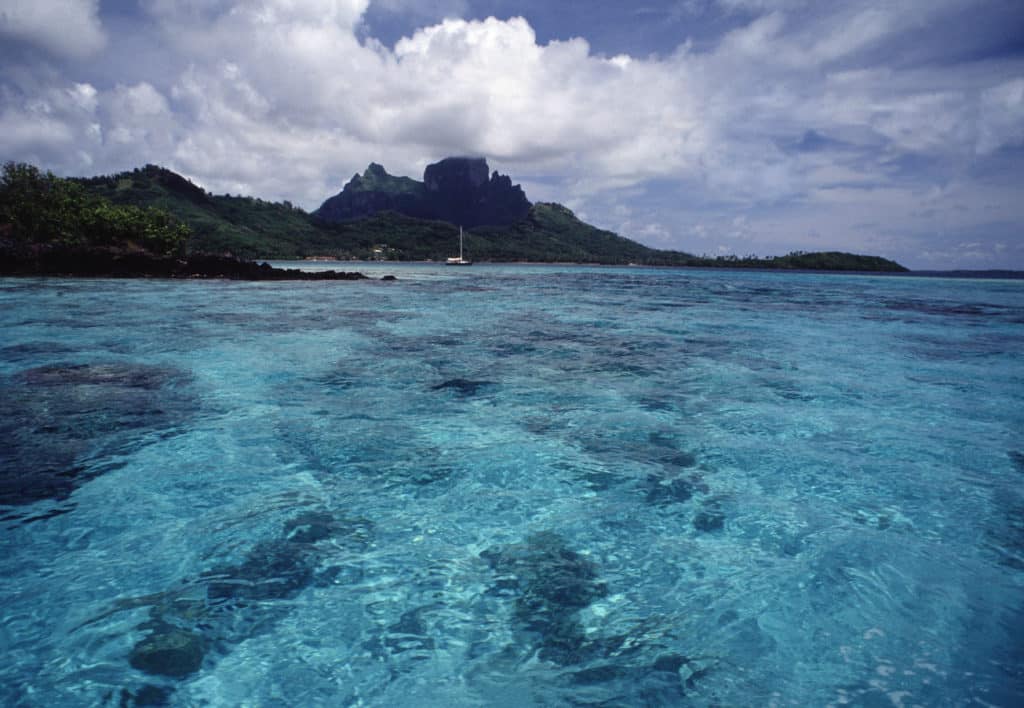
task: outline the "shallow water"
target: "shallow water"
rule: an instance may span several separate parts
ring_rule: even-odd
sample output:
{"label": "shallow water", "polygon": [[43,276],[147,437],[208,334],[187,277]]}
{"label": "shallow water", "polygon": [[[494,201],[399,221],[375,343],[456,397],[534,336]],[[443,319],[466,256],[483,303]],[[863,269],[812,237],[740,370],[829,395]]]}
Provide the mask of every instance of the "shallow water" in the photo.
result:
{"label": "shallow water", "polygon": [[0,559],[0,705],[830,705],[1020,705],[1024,689],[1024,282],[626,268],[358,264],[373,275],[397,274],[399,281],[264,283],[0,279]]}

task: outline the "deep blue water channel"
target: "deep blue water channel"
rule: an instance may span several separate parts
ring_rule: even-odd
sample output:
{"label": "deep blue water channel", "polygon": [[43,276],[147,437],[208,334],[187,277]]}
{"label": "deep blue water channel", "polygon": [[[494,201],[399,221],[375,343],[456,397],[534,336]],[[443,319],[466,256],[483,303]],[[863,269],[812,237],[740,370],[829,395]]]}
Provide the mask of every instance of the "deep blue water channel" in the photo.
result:
{"label": "deep blue water channel", "polygon": [[399,281],[259,283],[0,278],[0,705],[729,706],[1015,706],[1024,695],[1024,282],[622,268],[358,264],[372,275],[396,274]]}

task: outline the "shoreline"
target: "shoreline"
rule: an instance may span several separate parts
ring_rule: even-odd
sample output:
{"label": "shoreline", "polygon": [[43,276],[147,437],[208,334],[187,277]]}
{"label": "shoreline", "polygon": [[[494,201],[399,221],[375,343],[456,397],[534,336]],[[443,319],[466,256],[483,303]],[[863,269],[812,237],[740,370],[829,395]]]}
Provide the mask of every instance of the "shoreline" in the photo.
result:
{"label": "shoreline", "polygon": [[[391,266],[445,266],[443,261],[330,260],[323,258],[245,260],[227,255],[193,254],[184,257],[160,256],[144,251],[128,251],[113,249],[0,248],[0,276],[25,277],[86,277],[276,281],[366,280],[375,279],[360,271],[320,270],[302,270],[303,266],[333,264],[363,265],[372,268]],[[898,277],[1004,280],[1024,280],[1024,271],[1004,270],[965,270],[891,271],[836,269],[816,269],[721,265],[615,264],[610,263],[553,261],[481,261],[475,264],[480,267],[497,266],[620,268],[647,268],[663,270],[682,270],[852,275]],[[296,268],[283,268],[269,264],[294,264]],[[380,279],[396,281],[396,276],[388,274]]]}
{"label": "shoreline", "polygon": [[[14,253],[9,251],[0,253],[0,276],[27,277],[93,277],[97,278],[210,279],[262,281],[369,280],[369,276],[357,271],[307,271],[274,267],[265,262],[244,260],[229,256],[195,254],[180,258],[154,255],[146,252],[124,252],[93,249],[72,249]],[[385,276],[385,280],[393,280],[395,276]]]}
{"label": "shoreline", "polygon": [[[797,273],[929,278],[987,279],[1024,280],[1024,270],[987,269],[915,270],[893,271],[877,270],[827,269],[790,268],[724,265],[685,265],[583,262],[578,261],[483,261],[474,261],[474,267],[502,266],[559,267],[624,268],[648,268],[652,269],[750,272]],[[445,266],[444,261],[428,260],[381,260],[309,259],[269,258],[257,260],[277,263],[314,264],[334,263],[363,264],[374,267],[390,265],[401,266]]]}

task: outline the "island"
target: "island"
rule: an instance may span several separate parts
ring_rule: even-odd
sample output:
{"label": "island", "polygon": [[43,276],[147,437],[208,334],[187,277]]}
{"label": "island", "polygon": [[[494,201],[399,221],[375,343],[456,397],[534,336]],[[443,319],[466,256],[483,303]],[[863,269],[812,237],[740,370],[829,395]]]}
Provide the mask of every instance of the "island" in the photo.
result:
{"label": "island", "polygon": [[654,249],[580,220],[568,207],[552,202],[531,203],[520,186],[490,168],[483,157],[451,157],[427,166],[422,180],[391,175],[381,164],[372,163],[311,214],[287,201],[273,202],[250,196],[213,195],[174,171],[152,165],[112,175],[83,178],[60,178],[29,165],[8,163],[0,183],[0,273],[273,279],[355,279],[359,274],[273,269],[255,261],[316,259],[346,261],[444,261],[458,247],[460,226],[465,228],[465,251],[476,262],[515,262],[817,270],[897,273],[908,269],[882,257],[837,252],[793,253],[775,257],[697,256],[686,252]]}

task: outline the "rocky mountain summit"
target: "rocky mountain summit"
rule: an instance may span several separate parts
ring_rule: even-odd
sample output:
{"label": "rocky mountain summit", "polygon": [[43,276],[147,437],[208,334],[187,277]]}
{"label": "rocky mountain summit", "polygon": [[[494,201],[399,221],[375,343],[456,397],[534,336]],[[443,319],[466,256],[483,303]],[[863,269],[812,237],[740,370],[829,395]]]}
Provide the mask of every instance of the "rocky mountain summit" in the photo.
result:
{"label": "rocky mountain summit", "polygon": [[383,166],[372,162],[362,175],[355,174],[340,193],[326,200],[313,215],[324,222],[345,222],[365,218],[383,211],[393,211],[410,217],[444,221],[470,228],[478,226],[508,226],[525,218],[529,214],[531,204],[520,186],[512,184],[511,179],[495,171],[491,174],[485,158],[450,157],[427,166],[422,182],[388,174]]}

